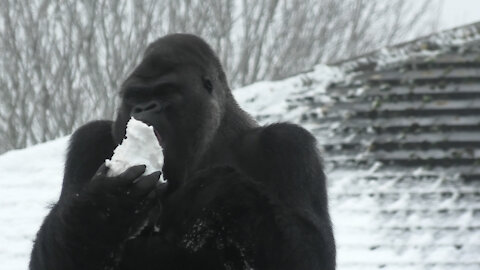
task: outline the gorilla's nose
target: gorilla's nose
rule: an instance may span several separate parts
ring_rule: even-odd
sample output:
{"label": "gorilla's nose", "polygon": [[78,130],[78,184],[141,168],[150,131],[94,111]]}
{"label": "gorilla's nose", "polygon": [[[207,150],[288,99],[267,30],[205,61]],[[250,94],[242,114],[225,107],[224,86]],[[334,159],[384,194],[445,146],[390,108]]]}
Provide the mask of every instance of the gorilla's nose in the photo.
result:
{"label": "gorilla's nose", "polygon": [[162,107],[162,105],[157,101],[151,101],[147,102],[135,105],[133,109],[132,110],[132,116],[138,115],[141,114],[146,114],[155,113],[161,111]]}

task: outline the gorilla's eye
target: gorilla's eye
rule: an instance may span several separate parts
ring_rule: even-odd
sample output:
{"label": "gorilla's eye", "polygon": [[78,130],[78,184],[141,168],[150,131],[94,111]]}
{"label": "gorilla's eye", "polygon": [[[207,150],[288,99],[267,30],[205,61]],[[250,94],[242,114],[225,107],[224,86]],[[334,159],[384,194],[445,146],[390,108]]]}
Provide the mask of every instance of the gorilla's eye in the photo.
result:
{"label": "gorilla's eye", "polygon": [[203,78],[203,85],[207,91],[211,94],[213,90],[213,86],[211,81],[207,78]]}

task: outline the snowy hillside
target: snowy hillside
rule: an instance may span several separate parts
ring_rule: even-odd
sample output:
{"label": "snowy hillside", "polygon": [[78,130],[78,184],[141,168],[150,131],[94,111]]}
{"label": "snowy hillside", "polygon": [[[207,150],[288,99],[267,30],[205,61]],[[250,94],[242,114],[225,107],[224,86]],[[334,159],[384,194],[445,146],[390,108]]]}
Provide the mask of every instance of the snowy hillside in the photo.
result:
{"label": "snowy hillside", "polygon": [[[64,156],[68,143],[68,137],[60,139],[25,149],[9,152],[0,156],[0,241],[0,269],[11,270],[27,269],[33,239],[44,217],[48,212],[48,206],[58,199],[63,171]],[[308,93],[316,92],[322,98],[326,86],[330,81],[341,79],[341,72],[335,69],[324,66],[318,66],[313,71],[280,81],[272,82],[260,82],[235,91],[235,95],[240,105],[261,122],[268,123],[285,120],[298,122],[305,108],[291,106],[289,101]],[[332,209],[333,220],[336,225],[337,240],[341,246],[342,240],[342,223],[349,217],[339,215]],[[341,265],[345,254],[339,253],[339,264]]]}

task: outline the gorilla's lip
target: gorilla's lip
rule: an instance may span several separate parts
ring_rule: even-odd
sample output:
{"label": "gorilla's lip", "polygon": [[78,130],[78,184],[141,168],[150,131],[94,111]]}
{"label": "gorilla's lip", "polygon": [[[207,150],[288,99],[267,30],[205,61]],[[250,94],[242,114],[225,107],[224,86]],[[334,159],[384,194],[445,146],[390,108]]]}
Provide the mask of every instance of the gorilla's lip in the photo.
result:
{"label": "gorilla's lip", "polygon": [[154,128],[154,132],[158,142],[159,142],[160,146],[164,147],[162,138],[159,132]]}

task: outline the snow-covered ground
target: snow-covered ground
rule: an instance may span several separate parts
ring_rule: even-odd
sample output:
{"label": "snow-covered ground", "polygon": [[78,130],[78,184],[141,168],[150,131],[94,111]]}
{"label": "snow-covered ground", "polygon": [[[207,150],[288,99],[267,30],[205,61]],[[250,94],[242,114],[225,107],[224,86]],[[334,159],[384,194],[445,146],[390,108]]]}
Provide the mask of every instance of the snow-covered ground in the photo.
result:
{"label": "snow-covered ground", "polygon": [[0,156],[0,269],[5,270],[27,269],[31,247],[35,234],[48,211],[48,205],[58,200],[63,172],[64,155],[67,147],[68,138],[62,138],[22,150],[10,151]]}
{"label": "snow-covered ground", "polygon": [[[0,269],[11,270],[27,269],[33,239],[43,219],[49,210],[49,205],[57,200],[60,192],[65,154],[68,144],[68,136],[56,140],[21,150],[11,151],[0,156]],[[287,100],[311,91],[322,93],[325,87],[330,81],[341,78],[341,73],[336,69],[318,65],[313,71],[280,81],[272,82],[260,82],[235,91],[235,95],[240,105],[263,123],[269,123],[284,120],[297,122],[303,108],[290,109]],[[348,216],[337,215],[334,208],[332,214],[334,221],[350,220]],[[338,242],[343,240],[342,235],[337,235]],[[341,232],[342,228],[338,225],[337,232]],[[340,253],[339,262],[341,263],[343,257]],[[356,222],[364,222],[360,220]]]}

